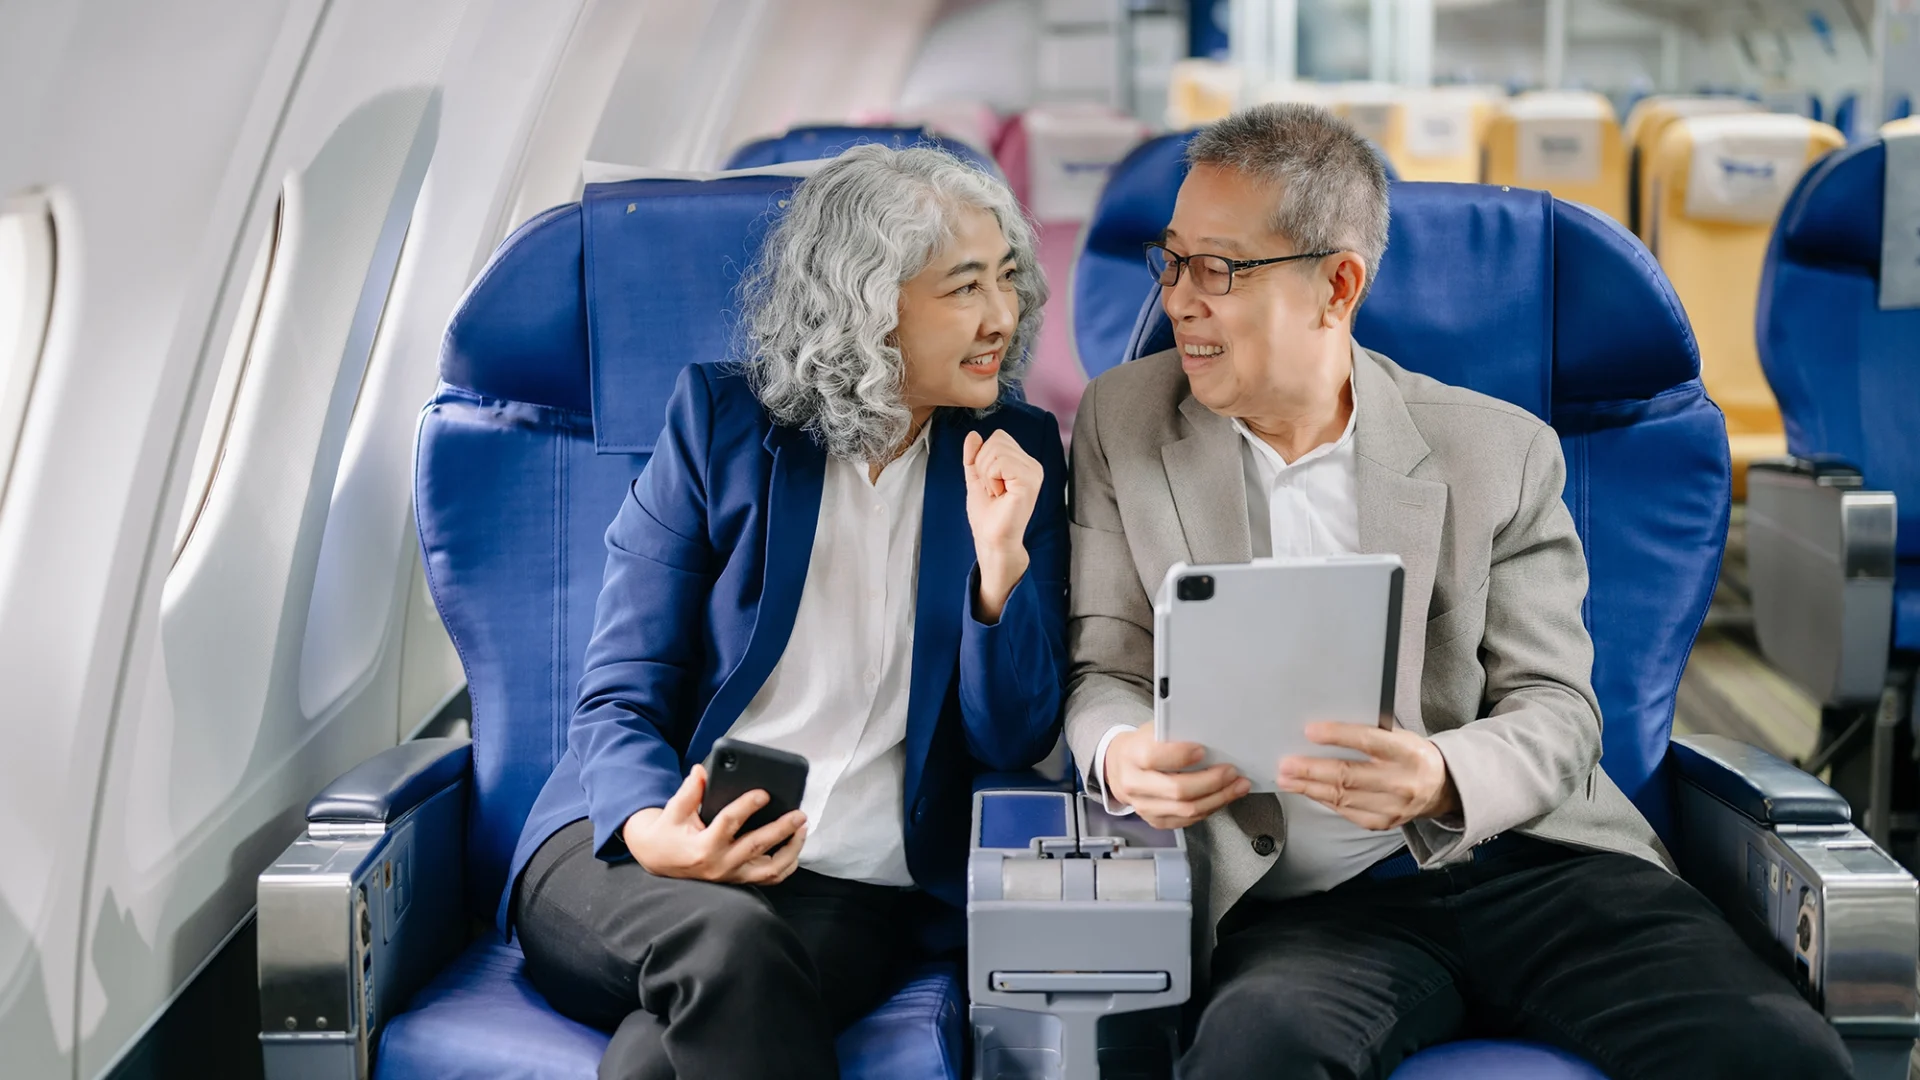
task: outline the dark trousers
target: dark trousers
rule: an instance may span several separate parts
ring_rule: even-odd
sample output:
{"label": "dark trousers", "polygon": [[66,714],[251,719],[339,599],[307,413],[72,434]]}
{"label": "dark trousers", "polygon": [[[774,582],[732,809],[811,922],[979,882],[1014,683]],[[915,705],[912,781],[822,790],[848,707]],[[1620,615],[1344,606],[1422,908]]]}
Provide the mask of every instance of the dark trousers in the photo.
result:
{"label": "dark trousers", "polygon": [[1587,1059],[1614,1080],[1850,1077],[1850,1057],[1836,1034],[1780,974],[1746,947],[1710,902],[1684,882],[1640,858],[1581,852],[1526,839],[1501,858],[1380,882],[1363,875],[1328,892],[1279,903],[1243,902],[1227,914],[1213,957],[1213,990],[1177,1073],[1187,1080],[1248,1077],[1279,1078],[1388,1077],[1404,1058],[1424,1047],[1466,1036],[1517,1038],[1551,1044]]}
{"label": "dark trousers", "polygon": [[902,929],[903,891],[799,872],[777,886],[757,888],[657,877],[632,861],[609,865],[593,855],[590,824],[583,819],[554,833],[529,861],[515,889],[515,925],[526,959],[526,974],[554,1008],[572,1019],[615,1032],[598,1070],[602,1080],[658,1080],[739,1077],[836,1079],[839,1074],[834,1052],[834,1034],[876,1007],[894,987],[909,937]]}

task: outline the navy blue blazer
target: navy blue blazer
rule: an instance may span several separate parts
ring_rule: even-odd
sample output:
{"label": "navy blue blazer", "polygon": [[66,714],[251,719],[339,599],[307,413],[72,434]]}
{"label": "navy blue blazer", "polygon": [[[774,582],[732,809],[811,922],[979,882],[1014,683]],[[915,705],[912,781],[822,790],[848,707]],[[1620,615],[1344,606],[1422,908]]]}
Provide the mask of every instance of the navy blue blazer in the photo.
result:
{"label": "navy blue blazer", "polygon": [[[817,526],[826,455],[805,432],[772,423],[742,376],[723,364],[695,364],[679,376],[655,451],[606,534],[607,564],[565,753],[536,799],[513,856],[499,915],[504,931],[513,884],[539,844],[567,823],[590,818],[596,854],[610,861],[628,858],[620,828],[639,809],[663,806],[717,738],[726,734],[772,672],[792,632]],[[985,418],[941,409],[930,428],[906,737],[903,814],[907,863],[917,885],[950,905],[963,907],[973,777],[984,771],[1023,769],[1044,758],[1056,741],[1066,663],[1064,637],[1069,550],[1064,457],[1054,417],[1030,405],[1010,401]],[[971,601],[976,556],[966,512],[962,449],[967,432],[1006,430],[1045,470],[1044,485],[1025,535],[1031,565],[993,626],[977,621]]]}

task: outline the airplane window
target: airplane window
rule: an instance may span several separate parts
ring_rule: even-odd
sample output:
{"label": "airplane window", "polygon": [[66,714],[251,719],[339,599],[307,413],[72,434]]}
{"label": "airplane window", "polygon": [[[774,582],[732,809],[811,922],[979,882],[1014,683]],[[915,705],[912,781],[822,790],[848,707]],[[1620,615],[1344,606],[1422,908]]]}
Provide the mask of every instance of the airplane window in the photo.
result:
{"label": "airplane window", "polygon": [[195,454],[174,545],[175,561],[184,549],[207,500],[222,457],[255,334],[280,233],[281,209],[278,205],[256,251],[213,388],[213,394]]}
{"label": "airplane window", "polygon": [[3,497],[39,363],[51,309],[55,270],[55,228],[49,204],[36,195],[0,202],[0,497]]}

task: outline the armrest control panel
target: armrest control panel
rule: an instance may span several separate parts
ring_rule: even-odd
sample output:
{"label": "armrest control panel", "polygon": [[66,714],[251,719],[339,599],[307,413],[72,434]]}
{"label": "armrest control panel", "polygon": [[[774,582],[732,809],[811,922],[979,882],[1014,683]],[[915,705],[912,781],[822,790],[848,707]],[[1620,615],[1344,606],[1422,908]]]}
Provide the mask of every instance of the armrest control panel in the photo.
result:
{"label": "armrest control panel", "polygon": [[1102,1058],[1172,1058],[1175,1030],[1170,1012],[1187,999],[1191,986],[1191,880],[1183,836],[1149,827],[1136,818],[1111,816],[1085,797],[1061,791],[982,791],[976,795],[969,867],[969,982],[976,1076],[1028,1080],[1096,1080]]}

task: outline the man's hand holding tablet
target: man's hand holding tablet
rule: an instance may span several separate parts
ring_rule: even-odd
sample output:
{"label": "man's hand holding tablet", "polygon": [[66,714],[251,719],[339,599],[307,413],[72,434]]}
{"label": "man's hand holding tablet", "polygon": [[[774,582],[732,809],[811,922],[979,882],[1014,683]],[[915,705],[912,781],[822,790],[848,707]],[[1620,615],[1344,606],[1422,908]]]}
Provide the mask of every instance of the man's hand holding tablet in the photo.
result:
{"label": "man's hand holding tablet", "polygon": [[1151,723],[1144,727],[1115,736],[1106,749],[1104,782],[1113,802],[1128,804],[1146,823],[1163,830],[1189,827],[1252,790],[1251,785],[1231,764],[1218,764],[1194,771],[1185,771],[1201,763],[1206,754],[1205,746],[1192,742],[1165,742],[1157,740]]}
{"label": "man's hand holding tablet", "polygon": [[[1389,830],[1423,818],[1447,819],[1459,813],[1458,795],[1439,749],[1425,737],[1400,729],[1387,730],[1352,724],[1320,722],[1307,725],[1306,736],[1316,743],[1343,747],[1368,754],[1366,761],[1291,755],[1277,761],[1276,783],[1279,789],[1312,797],[1365,829]],[[1145,822],[1162,829],[1187,828],[1248,793],[1252,785],[1231,765],[1221,764],[1190,772],[1207,754],[1198,742],[1158,742],[1150,726],[1116,736],[1107,748],[1104,783],[1114,802],[1131,805]]]}
{"label": "man's hand holding tablet", "polygon": [[1446,819],[1459,813],[1459,796],[1438,746],[1423,736],[1398,728],[1388,729],[1343,723],[1308,723],[1303,732],[1312,742],[1366,753],[1366,761],[1293,755],[1280,758],[1276,783],[1280,790],[1307,795],[1363,828],[1379,831],[1395,829],[1417,819]]}

